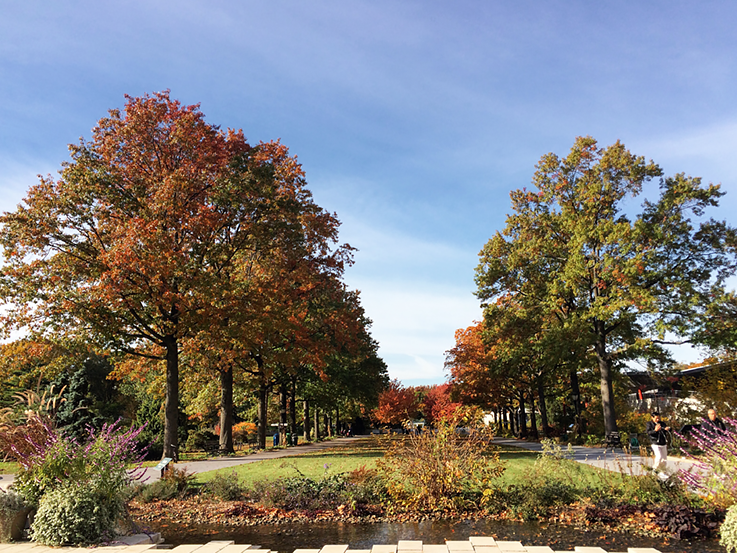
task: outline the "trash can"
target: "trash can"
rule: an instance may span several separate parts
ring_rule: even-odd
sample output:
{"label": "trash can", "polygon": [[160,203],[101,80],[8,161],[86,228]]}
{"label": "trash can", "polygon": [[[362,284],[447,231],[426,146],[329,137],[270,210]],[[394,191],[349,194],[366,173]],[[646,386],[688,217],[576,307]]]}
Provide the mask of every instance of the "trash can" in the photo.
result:
{"label": "trash can", "polygon": [[279,434],[277,433],[276,432],[273,436],[273,446],[275,447],[279,445]]}
{"label": "trash can", "polygon": [[291,433],[287,432],[286,435],[286,445],[288,446],[292,446],[292,437]]}

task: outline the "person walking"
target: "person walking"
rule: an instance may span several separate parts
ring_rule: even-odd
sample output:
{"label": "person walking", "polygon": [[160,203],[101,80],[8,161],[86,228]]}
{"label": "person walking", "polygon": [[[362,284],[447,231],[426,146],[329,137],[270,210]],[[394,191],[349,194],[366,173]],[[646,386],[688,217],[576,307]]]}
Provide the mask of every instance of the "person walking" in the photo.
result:
{"label": "person walking", "polygon": [[658,470],[662,464],[663,466],[667,459],[667,440],[666,431],[670,431],[670,427],[664,426],[661,422],[659,412],[656,411],[651,414],[651,420],[647,422],[646,431],[651,441],[651,446],[654,453],[653,470]]}

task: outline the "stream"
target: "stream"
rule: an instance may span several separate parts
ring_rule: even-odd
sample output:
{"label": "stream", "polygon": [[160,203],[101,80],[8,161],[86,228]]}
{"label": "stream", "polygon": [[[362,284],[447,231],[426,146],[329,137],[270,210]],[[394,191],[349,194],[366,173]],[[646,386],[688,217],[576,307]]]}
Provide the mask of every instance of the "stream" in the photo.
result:
{"label": "stream", "polygon": [[627,551],[628,547],[654,548],[664,553],[723,553],[724,549],[714,540],[690,542],[671,539],[641,537],[623,533],[610,533],[599,531],[585,531],[569,527],[551,524],[490,521],[425,521],[413,523],[349,523],[333,522],[247,526],[199,525],[182,525],[174,523],[151,523],[149,527],[152,531],[161,533],[165,543],[173,545],[205,543],[212,540],[232,540],[237,544],[251,544],[282,553],[290,553],[299,548],[318,549],[327,544],[348,544],[350,549],[370,549],[373,544],[396,544],[400,540],[421,540],[427,544],[441,544],[448,540],[465,540],[474,535],[491,536],[498,540],[519,541],[524,545],[546,545],[556,550],[573,551],[575,546],[597,546],[609,551]]}

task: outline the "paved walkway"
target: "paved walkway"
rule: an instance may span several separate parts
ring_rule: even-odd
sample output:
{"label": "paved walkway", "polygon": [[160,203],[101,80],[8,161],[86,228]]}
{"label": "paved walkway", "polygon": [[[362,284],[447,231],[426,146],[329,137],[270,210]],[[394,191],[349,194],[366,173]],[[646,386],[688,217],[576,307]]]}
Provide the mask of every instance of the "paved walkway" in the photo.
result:
{"label": "paved walkway", "polygon": [[[176,463],[177,469],[184,469],[191,473],[199,473],[272,459],[299,455],[342,446],[350,444],[368,436],[358,436],[347,438],[342,437],[326,441],[314,443],[308,443],[292,447],[264,450],[253,454],[217,457],[205,460]],[[149,483],[158,480],[160,476],[160,471],[156,471],[153,467],[147,467],[142,478]],[[14,474],[1,474],[0,479],[0,488],[5,489],[14,481]],[[1,547],[0,553],[3,553]]]}
{"label": "paved walkway", "polygon": [[[418,540],[401,540],[395,545],[373,545],[372,549],[358,550],[351,550],[348,545],[326,545],[320,549],[297,549],[293,553],[559,553],[547,546],[525,546],[519,541],[498,541],[491,537],[473,536],[469,540],[447,541],[443,544],[426,544]],[[0,544],[0,553],[84,553],[93,551],[108,553],[148,553],[157,548],[155,544],[127,545],[123,543],[100,547],[94,550],[83,548],[52,548],[25,542],[14,544]],[[168,551],[175,553],[272,553],[267,549],[262,549],[254,545],[237,545],[232,541],[225,540],[221,541],[212,541],[206,544],[180,545]],[[608,553],[600,547],[589,547],[575,546],[575,553]],[[629,548],[627,553],[661,553],[655,548]]]}
{"label": "paved walkway", "polygon": [[[645,467],[652,467],[652,458],[628,454],[621,449],[614,450],[596,447],[573,446],[571,458],[576,461],[609,470],[638,475],[646,472]],[[543,448],[540,443],[510,438],[502,438],[496,437],[493,442],[500,445],[508,445],[542,453]],[[668,457],[662,471],[669,474],[682,469],[687,470],[693,467],[694,463],[687,459],[672,457]],[[567,446],[563,445],[563,451],[567,454]]]}

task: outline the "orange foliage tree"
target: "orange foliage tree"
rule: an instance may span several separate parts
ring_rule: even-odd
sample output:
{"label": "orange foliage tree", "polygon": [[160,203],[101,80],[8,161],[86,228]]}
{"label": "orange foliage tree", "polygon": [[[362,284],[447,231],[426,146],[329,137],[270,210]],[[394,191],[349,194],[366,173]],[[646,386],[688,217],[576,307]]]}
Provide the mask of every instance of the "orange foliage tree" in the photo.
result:
{"label": "orange foliage tree", "polygon": [[101,346],[161,360],[166,374],[164,456],[177,458],[177,414],[179,398],[179,355],[184,341],[206,327],[220,326],[232,306],[222,292],[242,290],[249,273],[250,261],[265,256],[277,244],[304,239],[301,216],[313,206],[295,162],[278,143],[249,146],[241,131],[224,131],[206,122],[198,106],[184,106],[169,97],[168,91],[138,98],[128,97],[124,111],[114,110],[93,129],[92,140],[70,146],[72,160],[64,164],[60,179],[42,178],[15,212],[3,214],[1,240],[7,262],[3,269],[7,304],[15,306],[3,318],[6,325],[26,328],[40,335],[72,335],[82,340],[95,339]]}
{"label": "orange foliage tree", "polygon": [[412,387],[403,387],[399,381],[395,379],[390,382],[387,388],[379,396],[379,405],[372,413],[373,419],[379,423],[393,425],[398,425],[416,416],[419,408],[419,403],[416,396],[415,391]]}

